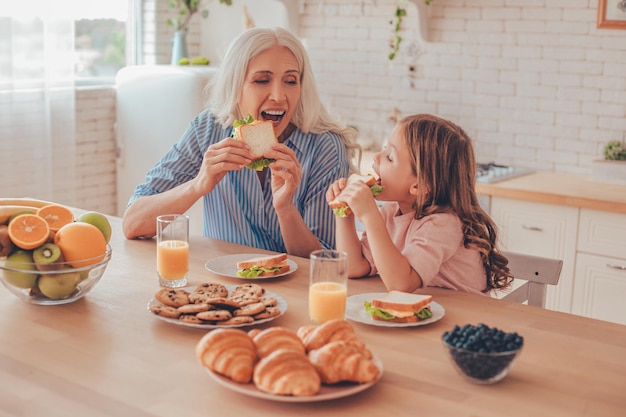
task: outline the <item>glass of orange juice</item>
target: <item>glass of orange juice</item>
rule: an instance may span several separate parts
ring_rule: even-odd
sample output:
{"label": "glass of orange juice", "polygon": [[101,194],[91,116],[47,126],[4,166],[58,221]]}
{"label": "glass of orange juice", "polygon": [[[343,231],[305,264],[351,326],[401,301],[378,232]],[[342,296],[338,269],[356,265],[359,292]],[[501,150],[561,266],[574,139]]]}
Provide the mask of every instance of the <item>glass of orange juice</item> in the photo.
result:
{"label": "glass of orange juice", "polygon": [[310,257],[309,313],[310,322],[320,324],[332,319],[343,319],[345,315],[345,311],[347,294],[347,254],[341,251],[323,249],[312,252]]}
{"label": "glass of orange juice", "polygon": [[173,214],[171,215],[162,215],[157,217],[157,269],[160,285],[164,287],[173,288],[182,287],[187,285],[187,276],[189,268],[189,218],[184,215]]}

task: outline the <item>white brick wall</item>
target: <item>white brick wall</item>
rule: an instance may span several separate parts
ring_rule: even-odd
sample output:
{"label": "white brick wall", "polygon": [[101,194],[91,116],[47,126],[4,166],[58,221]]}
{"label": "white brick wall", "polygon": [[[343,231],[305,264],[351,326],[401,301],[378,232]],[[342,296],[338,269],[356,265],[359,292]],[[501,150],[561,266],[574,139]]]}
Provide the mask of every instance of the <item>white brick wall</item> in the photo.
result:
{"label": "white brick wall", "polygon": [[77,95],[77,118],[76,139],[77,143],[76,166],[78,182],[77,186],[80,191],[77,195],[77,206],[87,209],[99,211],[109,214],[116,214],[117,207],[116,192],[116,167],[114,134],[115,118],[115,88],[100,88],[92,90],[78,90]]}
{"label": "white brick wall", "polygon": [[[355,1],[326,0],[321,11],[319,1],[306,0],[305,15],[300,18],[300,35],[307,43],[322,93],[335,112],[359,127],[364,143],[381,143],[389,128],[388,118],[396,106],[402,116],[417,112],[432,112],[457,122],[475,139],[478,158],[484,161],[493,160],[503,163],[525,165],[541,169],[589,174],[592,159],[599,157],[603,143],[612,138],[621,138],[626,130],[626,31],[596,29],[597,0],[434,0],[431,9],[429,42],[424,43],[417,38],[417,14],[414,5],[407,1],[408,15],[403,22],[402,54],[390,66],[386,58],[391,27],[387,24],[394,11],[395,0]],[[420,50],[420,55],[412,59],[405,48],[412,44]],[[359,46],[359,52],[346,53],[345,46],[354,44]],[[414,74],[408,67],[414,61],[418,67]],[[350,11],[340,7],[347,3],[355,5]]]}

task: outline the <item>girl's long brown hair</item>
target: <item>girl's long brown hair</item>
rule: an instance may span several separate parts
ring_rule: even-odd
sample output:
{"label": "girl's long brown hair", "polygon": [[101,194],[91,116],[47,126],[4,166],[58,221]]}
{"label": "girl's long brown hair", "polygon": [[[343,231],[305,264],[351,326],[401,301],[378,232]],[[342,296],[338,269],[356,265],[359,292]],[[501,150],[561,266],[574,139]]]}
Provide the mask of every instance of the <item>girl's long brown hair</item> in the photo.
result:
{"label": "girl's long brown hair", "polygon": [[413,170],[420,187],[425,187],[429,192],[419,194],[416,200],[416,220],[432,214],[453,211],[462,221],[465,247],[479,252],[486,271],[486,282],[488,290],[507,288],[511,283],[513,278],[507,265],[509,260],[496,249],[497,229],[495,224],[486,212],[480,207],[475,190],[476,172],[476,163],[471,140],[460,127],[449,121],[430,114],[417,114],[401,119],[399,123],[403,129],[405,140],[412,160]]}

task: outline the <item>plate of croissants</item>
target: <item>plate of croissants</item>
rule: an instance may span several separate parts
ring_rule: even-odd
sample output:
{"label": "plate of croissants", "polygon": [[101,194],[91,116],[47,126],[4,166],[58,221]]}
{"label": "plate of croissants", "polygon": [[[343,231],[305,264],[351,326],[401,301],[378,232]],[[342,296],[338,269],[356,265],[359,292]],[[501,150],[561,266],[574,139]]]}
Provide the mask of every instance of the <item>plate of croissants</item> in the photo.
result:
{"label": "plate of croissants", "polygon": [[210,331],[196,344],[196,356],[213,380],[226,388],[249,396],[276,401],[289,402],[308,402],[325,401],[353,395],[369,388],[382,378],[383,368],[382,363],[358,337],[351,324],[345,320],[332,320],[319,325],[306,325],[294,330],[278,326],[261,329],[253,329],[247,332],[236,328],[221,328]]}

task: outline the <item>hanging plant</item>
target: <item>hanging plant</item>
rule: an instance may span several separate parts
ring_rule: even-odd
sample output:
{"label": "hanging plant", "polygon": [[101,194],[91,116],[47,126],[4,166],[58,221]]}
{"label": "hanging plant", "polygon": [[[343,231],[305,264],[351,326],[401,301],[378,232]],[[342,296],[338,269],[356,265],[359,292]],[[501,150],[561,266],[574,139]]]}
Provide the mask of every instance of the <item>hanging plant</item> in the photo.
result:
{"label": "hanging plant", "polygon": [[404,0],[402,0],[397,4],[393,22],[392,20],[394,34],[392,39],[390,45],[391,50],[387,58],[391,61],[395,59],[396,55],[399,50],[400,44],[402,41],[402,36],[400,35],[402,20],[406,15],[406,10],[404,7]]}

